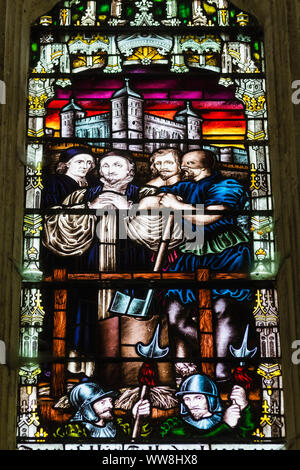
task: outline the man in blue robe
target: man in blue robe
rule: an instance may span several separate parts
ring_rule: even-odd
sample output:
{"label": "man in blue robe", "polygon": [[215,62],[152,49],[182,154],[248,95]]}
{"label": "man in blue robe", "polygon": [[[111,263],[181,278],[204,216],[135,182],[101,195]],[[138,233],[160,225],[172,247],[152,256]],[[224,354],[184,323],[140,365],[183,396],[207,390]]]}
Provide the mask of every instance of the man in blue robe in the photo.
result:
{"label": "man in blue robe", "polygon": [[[184,174],[183,180],[171,186],[161,187],[158,195],[144,199],[142,209],[163,208],[181,212],[184,226],[188,223],[189,233],[203,230],[203,243],[194,243],[184,242],[179,249],[181,253],[169,268],[169,272],[194,272],[198,269],[208,268],[213,271],[228,273],[248,273],[251,265],[251,252],[247,235],[237,224],[237,215],[245,208],[247,201],[247,194],[242,184],[235,180],[224,178],[216,168],[216,157],[211,151],[195,150],[185,154],[182,159],[181,168]],[[251,292],[247,289],[235,289],[212,290],[213,304],[216,323],[216,340],[217,356],[222,357],[227,356],[229,343],[239,347],[247,324],[251,324],[253,320],[246,304],[251,299]],[[175,355],[179,357],[194,356],[198,350],[197,331],[198,327],[195,318],[197,314],[197,293],[195,289],[170,289],[165,293],[168,300],[167,309],[171,339],[174,343]],[[218,380],[229,380],[230,365],[219,363],[216,370]],[[200,210],[198,206],[203,205]]]}
{"label": "man in blue robe", "polygon": [[[160,196],[159,206],[171,209],[182,211],[185,224],[192,224],[194,229],[197,225],[204,228],[204,246],[193,246],[189,248],[183,245],[181,249],[182,254],[170,270],[177,272],[192,272],[200,268],[209,268],[214,271],[227,272],[249,272],[251,257],[248,237],[237,224],[236,215],[244,209],[247,199],[247,194],[242,184],[235,180],[224,178],[219,171],[215,169],[215,158],[213,152],[203,151],[193,151],[184,155],[182,162],[182,169],[185,181],[180,182],[172,186],[167,186],[160,188]],[[195,209],[199,205],[204,205],[205,213],[198,214]]]}

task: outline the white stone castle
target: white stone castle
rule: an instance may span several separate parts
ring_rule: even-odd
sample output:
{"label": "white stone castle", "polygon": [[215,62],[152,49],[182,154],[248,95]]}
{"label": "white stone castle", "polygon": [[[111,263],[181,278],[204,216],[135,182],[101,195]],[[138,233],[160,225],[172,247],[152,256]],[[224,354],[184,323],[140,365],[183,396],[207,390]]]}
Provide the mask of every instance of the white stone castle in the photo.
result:
{"label": "white stone castle", "polygon": [[[175,114],[174,120],[161,117],[144,112],[144,97],[129,87],[129,79],[125,79],[125,86],[114,93],[111,98],[111,111],[92,116],[86,117],[86,111],[76,103],[74,98],[60,111],[61,137],[68,138],[109,139],[118,139],[114,143],[114,147],[139,151],[143,150],[143,139],[145,139],[144,150],[150,153],[159,148],[169,146],[177,147],[184,151],[188,149],[199,148],[199,145],[184,144],[184,140],[194,141],[202,138],[202,119],[192,108],[188,101],[185,108]],[[106,143],[99,141],[93,145],[104,147]],[[168,142],[168,139],[183,142]],[[134,144],[132,140],[139,140]],[[129,146],[128,140],[132,141]]]}

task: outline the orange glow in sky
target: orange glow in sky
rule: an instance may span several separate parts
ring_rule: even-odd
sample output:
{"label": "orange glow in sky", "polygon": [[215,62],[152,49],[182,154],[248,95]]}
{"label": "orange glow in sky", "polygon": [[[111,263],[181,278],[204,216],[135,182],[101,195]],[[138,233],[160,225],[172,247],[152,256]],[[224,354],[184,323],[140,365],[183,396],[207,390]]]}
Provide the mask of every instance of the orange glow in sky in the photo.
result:
{"label": "orange glow in sky", "polygon": [[[210,139],[225,140],[230,138],[233,140],[241,140],[245,138],[246,130],[246,122],[242,109],[230,109],[230,103],[225,103],[224,110],[220,109],[216,110],[210,108],[211,103],[206,105],[205,101],[201,102],[195,101],[192,105],[199,113],[203,119],[202,129],[203,135]],[[168,119],[173,120],[176,113],[179,109],[183,109],[184,102],[174,103],[166,101],[159,103],[153,103],[153,100],[149,106],[145,105],[145,112]],[[60,118],[59,111],[70,101],[61,100],[53,100],[48,107],[48,113],[46,119],[46,127],[54,129],[56,131],[60,131]],[[86,117],[91,116],[110,111],[110,100],[94,101],[83,101],[77,100],[77,104],[86,110]]]}

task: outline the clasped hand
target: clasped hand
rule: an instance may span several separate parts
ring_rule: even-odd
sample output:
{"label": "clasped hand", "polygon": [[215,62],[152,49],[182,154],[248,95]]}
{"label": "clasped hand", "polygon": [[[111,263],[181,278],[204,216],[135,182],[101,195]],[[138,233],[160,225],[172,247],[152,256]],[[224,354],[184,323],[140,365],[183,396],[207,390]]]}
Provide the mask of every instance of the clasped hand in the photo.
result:
{"label": "clasped hand", "polygon": [[182,203],[182,198],[179,197],[169,193],[166,193],[162,195],[161,194],[157,196],[160,198],[159,203],[160,206],[163,207],[172,209],[177,210],[181,210],[184,208],[185,204]]}
{"label": "clasped hand", "polygon": [[102,209],[108,206],[112,206],[117,209],[123,210],[127,210],[131,207],[131,203],[127,200],[126,196],[110,192],[106,192],[102,194],[101,194],[93,201],[88,203],[88,207],[92,209]]}

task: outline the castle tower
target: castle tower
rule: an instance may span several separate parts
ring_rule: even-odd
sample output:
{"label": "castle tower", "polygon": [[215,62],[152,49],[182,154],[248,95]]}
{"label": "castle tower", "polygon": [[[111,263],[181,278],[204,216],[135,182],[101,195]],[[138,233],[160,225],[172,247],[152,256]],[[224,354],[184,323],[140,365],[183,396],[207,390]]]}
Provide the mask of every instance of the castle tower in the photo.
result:
{"label": "castle tower", "polygon": [[74,137],[75,133],[75,122],[77,119],[81,119],[86,116],[86,112],[81,107],[77,105],[74,98],[71,98],[69,103],[60,111],[61,137]]}
{"label": "castle tower", "polygon": [[220,162],[223,163],[232,163],[233,161],[233,155],[232,148],[230,147],[222,147],[224,148],[220,148]]}
{"label": "castle tower", "polygon": [[144,131],[144,127],[143,120],[144,122],[143,98],[140,94],[130,88],[129,83],[129,79],[125,79],[125,87],[115,92],[111,98],[112,104],[111,116],[112,122],[111,126],[113,139],[124,139],[124,142],[116,142],[114,145],[115,148],[127,149],[128,148],[133,151],[142,151],[142,144],[130,145],[130,147],[126,139],[143,139]]}
{"label": "castle tower", "polygon": [[[185,124],[186,130],[186,138],[189,140],[198,140],[202,138],[202,124],[203,120],[192,108],[188,101],[184,110],[177,112],[174,118],[174,121]],[[188,143],[187,150],[200,149],[200,144],[193,145]]]}

